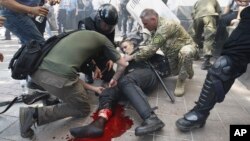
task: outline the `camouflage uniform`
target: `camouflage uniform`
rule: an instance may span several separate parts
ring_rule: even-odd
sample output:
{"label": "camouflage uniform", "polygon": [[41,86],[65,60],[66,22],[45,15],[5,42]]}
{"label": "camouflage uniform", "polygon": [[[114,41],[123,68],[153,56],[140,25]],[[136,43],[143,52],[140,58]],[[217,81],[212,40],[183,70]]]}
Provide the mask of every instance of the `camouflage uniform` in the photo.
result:
{"label": "camouflage uniform", "polygon": [[179,75],[179,80],[181,80],[185,81],[186,78],[192,78],[194,71],[193,73],[192,63],[192,59],[197,53],[196,45],[191,37],[180,24],[176,22],[171,20],[167,20],[160,17],[159,18],[159,19],[156,31],[151,33],[151,40],[148,45],[144,47],[138,52],[134,55],[134,57],[136,61],[140,60],[144,60],[152,56],[156,53],[156,51],[160,48],[167,58],[168,58],[172,75]]}
{"label": "camouflage uniform", "polygon": [[[221,11],[219,3],[218,4],[217,0],[198,0],[195,4],[193,8],[192,15],[193,20],[194,20],[192,25],[191,27],[190,34],[193,38],[195,42],[199,45],[199,46],[201,49],[203,45],[203,51],[205,56],[212,56],[213,47],[214,39],[215,41],[216,29],[216,25],[220,11]],[[202,44],[202,33],[204,33],[204,41],[202,46]]]}

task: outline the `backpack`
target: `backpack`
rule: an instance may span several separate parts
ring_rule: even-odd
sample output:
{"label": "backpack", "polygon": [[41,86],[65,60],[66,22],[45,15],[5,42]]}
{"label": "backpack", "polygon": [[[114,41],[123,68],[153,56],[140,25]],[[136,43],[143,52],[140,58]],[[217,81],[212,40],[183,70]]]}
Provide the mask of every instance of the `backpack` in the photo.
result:
{"label": "backpack", "polygon": [[65,32],[61,34],[50,37],[49,39],[42,43],[38,43],[37,41],[33,40],[32,40],[27,44],[21,46],[10,61],[9,66],[8,68],[11,69],[11,77],[14,79],[19,80],[26,79],[28,75],[30,75],[34,73],[38,68],[42,62],[44,58],[49,52],[61,39],[74,32],[79,30],[74,30],[76,31]]}

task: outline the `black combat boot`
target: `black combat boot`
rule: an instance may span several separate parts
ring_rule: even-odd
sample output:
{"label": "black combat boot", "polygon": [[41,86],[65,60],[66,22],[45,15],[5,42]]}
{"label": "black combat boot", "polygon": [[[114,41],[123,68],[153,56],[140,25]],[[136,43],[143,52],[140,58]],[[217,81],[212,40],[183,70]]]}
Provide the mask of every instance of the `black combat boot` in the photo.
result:
{"label": "black combat boot", "polygon": [[136,136],[140,136],[152,133],[153,132],[157,131],[163,128],[166,125],[154,114],[153,114],[148,118],[144,120],[144,122],[140,125],[142,126],[137,127],[135,130],[135,134]]}
{"label": "black combat boot", "polygon": [[204,57],[204,61],[201,66],[201,69],[204,70],[208,70],[212,65],[210,62],[210,60],[211,56],[209,55],[205,55]]}
{"label": "black combat boot", "polygon": [[104,128],[107,120],[105,118],[101,117],[98,117],[100,118],[96,120],[88,125],[80,127],[72,128],[70,130],[71,135],[77,138],[93,138],[102,136],[104,132]]}
{"label": "black combat boot", "polygon": [[213,108],[216,103],[216,98],[214,90],[212,81],[208,75],[203,86],[198,102],[196,102],[196,106],[194,108],[184,115],[184,117],[177,120],[176,122],[176,126],[182,131],[189,131],[195,128],[200,128],[204,126],[209,115],[210,110]]}

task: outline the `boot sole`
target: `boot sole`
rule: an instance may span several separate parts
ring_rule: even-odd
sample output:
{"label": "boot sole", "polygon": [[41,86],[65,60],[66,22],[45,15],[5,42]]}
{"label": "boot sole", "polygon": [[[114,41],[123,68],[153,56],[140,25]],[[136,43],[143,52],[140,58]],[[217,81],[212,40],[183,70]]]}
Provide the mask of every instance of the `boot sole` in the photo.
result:
{"label": "boot sole", "polygon": [[22,108],[22,106],[19,110],[19,116],[20,124],[19,122],[20,126],[19,124],[20,128],[20,135],[24,138],[29,138],[33,137],[34,133],[35,132],[31,129],[27,131],[24,133],[23,133],[21,129],[22,125],[21,123],[24,123],[24,119],[25,119],[24,115],[26,108]]}
{"label": "boot sole", "polygon": [[155,127],[153,130],[145,132],[137,133],[135,132],[136,137],[137,136],[141,136],[152,133],[153,132],[158,131],[164,127],[166,125],[162,122],[160,126],[159,127]]}
{"label": "boot sole", "polygon": [[185,127],[181,125],[180,126],[177,122],[176,124],[177,128],[183,132],[187,132],[197,128],[203,128],[206,122],[203,123],[199,125],[195,125],[191,127]]}

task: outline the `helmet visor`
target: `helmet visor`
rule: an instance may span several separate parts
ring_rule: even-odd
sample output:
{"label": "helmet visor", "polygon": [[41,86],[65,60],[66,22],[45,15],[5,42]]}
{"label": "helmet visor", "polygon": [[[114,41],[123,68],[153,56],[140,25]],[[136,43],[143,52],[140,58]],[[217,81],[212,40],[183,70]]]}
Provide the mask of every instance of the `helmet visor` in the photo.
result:
{"label": "helmet visor", "polygon": [[110,25],[106,23],[102,20],[100,22],[100,26],[99,24],[101,31],[102,29],[102,32],[107,34],[113,32],[115,29],[115,25]]}

